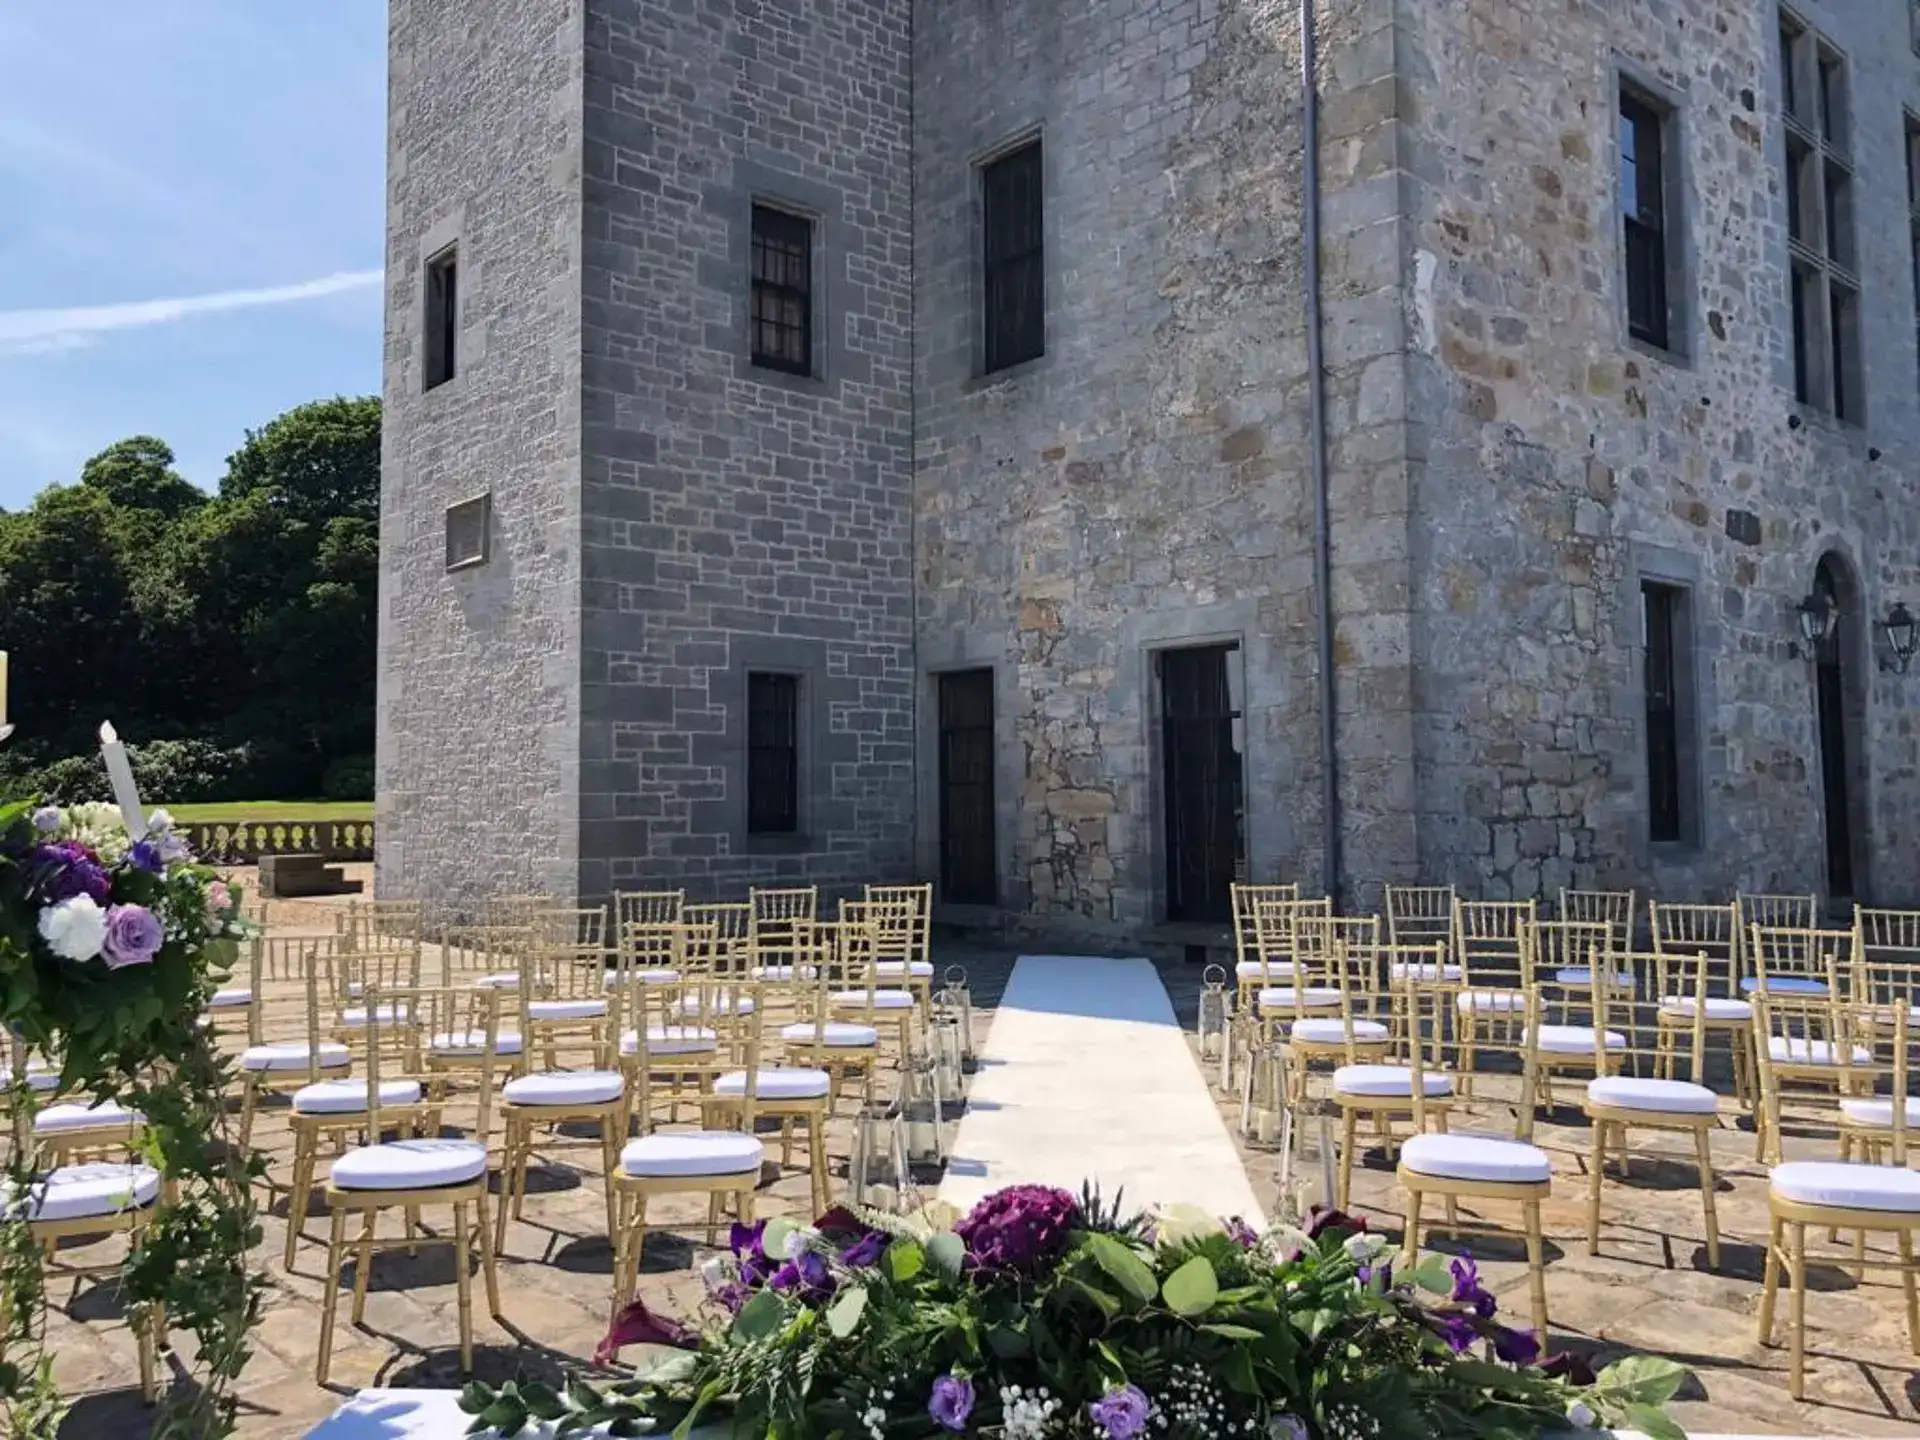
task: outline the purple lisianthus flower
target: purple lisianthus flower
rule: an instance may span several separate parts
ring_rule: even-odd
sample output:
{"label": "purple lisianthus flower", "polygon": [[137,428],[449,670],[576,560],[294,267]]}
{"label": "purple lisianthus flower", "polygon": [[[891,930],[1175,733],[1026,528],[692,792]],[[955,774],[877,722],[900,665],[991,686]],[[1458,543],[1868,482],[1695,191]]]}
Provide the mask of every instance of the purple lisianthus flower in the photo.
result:
{"label": "purple lisianthus flower", "polygon": [[1376,1263],[1366,1263],[1359,1266],[1356,1272],[1356,1278],[1362,1287],[1372,1286],[1377,1279],[1379,1288],[1383,1291],[1392,1287],[1393,1268],[1390,1261],[1383,1260]]}
{"label": "purple lisianthus flower", "polygon": [[1236,1216],[1226,1220],[1226,1232],[1229,1238],[1245,1250],[1255,1248],[1259,1242],[1259,1234],[1240,1217]]}
{"label": "purple lisianthus flower", "polygon": [[1497,1311],[1496,1298],[1480,1284],[1477,1266],[1469,1255],[1452,1260],[1449,1268],[1454,1280],[1451,1298],[1457,1302],[1468,1304],[1481,1319],[1491,1318]]}
{"label": "purple lisianthus flower", "polygon": [[933,1385],[928,1407],[929,1415],[945,1430],[956,1433],[964,1431],[975,1402],[974,1388],[969,1378],[951,1373],[937,1378]]}
{"label": "purple lisianthus flower", "polygon": [[1474,1323],[1464,1315],[1430,1316],[1430,1321],[1435,1331],[1456,1354],[1468,1350],[1478,1337],[1478,1330]]}
{"label": "purple lisianthus flower", "polygon": [[743,1225],[737,1222],[732,1224],[729,1237],[729,1248],[735,1256],[743,1258],[749,1254],[764,1256],[763,1240],[767,1222],[763,1219],[750,1226]]}
{"label": "purple lisianthus flower", "polygon": [[65,823],[64,813],[57,807],[49,805],[38,808],[32,815],[32,826],[39,832],[48,834],[58,832]]}
{"label": "purple lisianthus flower", "polygon": [[140,905],[115,905],[107,911],[106,936],[102,952],[103,957],[110,968],[150,963],[164,940],[163,926],[151,911]]}
{"label": "purple lisianthus flower", "polygon": [[731,1314],[736,1314],[742,1309],[752,1293],[746,1285],[737,1281],[729,1281],[718,1286],[712,1292],[713,1301]]}
{"label": "purple lisianthus flower", "polygon": [[777,1291],[798,1290],[801,1299],[817,1302],[831,1295],[835,1287],[825,1261],[818,1253],[808,1250],[774,1270],[768,1282],[769,1287]]}
{"label": "purple lisianthus flower", "polygon": [[1533,1332],[1500,1326],[1493,1331],[1493,1344],[1496,1355],[1504,1362],[1518,1366],[1531,1366],[1538,1360],[1542,1347]]}
{"label": "purple lisianthus flower", "polygon": [[1126,1385],[1110,1391],[1100,1400],[1088,1405],[1088,1413],[1096,1428],[1110,1440],[1136,1440],[1146,1429],[1151,1407],[1146,1395],[1134,1385]]}
{"label": "purple lisianthus flower", "polygon": [[103,906],[107,903],[111,888],[110,878],[94,852],[78,841],[63,841],[40,846],[33,851],[30,860],[41,893],[48,902],[55,903],[84,894]]}
{"label": "purple lisianthus flower", "polygon": [[165,861],[158,848],[151,840],[142,840],[134,843],[130,848],[128,858],[130,864],[133,868],[155,875],[163,874],[165,870]]}
{"label": "purple lisianthus flower", "polygon": [[1066,1191],[1044,1186],[1024,1185],[1009,1187],[984,1197],[955,1228],[955,1234],[965,1243],[968,1269],[986,1272],[1033,1272],[1062,1253],[1080,1217],[1078,1201]]}
{"label": "purple lisianthus flower", "polygon": [[885,1232],[869,1231],[847,1248],[841,1256],[842,1263],[850,1268],[858,1269],[872,1266],[877,1262],[891,1239]]}

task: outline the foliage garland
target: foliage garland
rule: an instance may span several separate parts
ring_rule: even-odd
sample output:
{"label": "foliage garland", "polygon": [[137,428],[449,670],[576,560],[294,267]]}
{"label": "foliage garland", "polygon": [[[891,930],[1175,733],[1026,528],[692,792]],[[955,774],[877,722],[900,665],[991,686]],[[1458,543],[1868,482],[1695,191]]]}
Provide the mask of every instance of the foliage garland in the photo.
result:
{"label": "foliage garland", "polygon": [[[0,807],[0,1015],[19,1054],[31,1052],[59,1062],[59,1094],[67,1100],[114,1101],[146,1117],[138,1157],[166,1178],[151,1221],[139,1231],[120,1275],[131,1318],[139,1324],[160,1305],[169,1331],[192,1334],[195,1383],[173,1387],[154,1436],[222,1440],[236,1428],[233,1383],[249,1359],[248,1332],[258,1315],[264,1280],[246,1258],[260,1238],[252,1189],[265,1164],[230,1141],[225,1097],[231,1069],[202,1020],[214,990],[229,977],[240,941],[254,932],[239,912],[238,898],[211,868],[196,864],[164,811],[153,813],[146,838],[134,843],[113,806],[38,807],[22,800]],[[55,1432],[66,1406],[53,1382],[44,1326],[46,1256],[31,1235],[28,1204],[0,1204],[0,1399],[13,1440],[41,1440]],[[47,1178],[31,1143],[11,1148],[2,1199],[37,1194]],[[36,1103],[30,1070],[9,1058],[5,1090],[17,1137],[29,1136]]]}
{"label": "foliage garland", "polygon": [[696,1331],[634,1305],[617,1320],[597,1358],[605,1362],[622,1344],[645,1343],[681,1351],[626,1382],[468,1386],[460,1405],[475,1417],[468,1434],[513,1436],[542,1421],[558,1436],[666,1434],[684,1440],[701,1423],[720,1424],[741,1440],[1412,1440],[1524,1440],[1569,1428],[1625,1422],[1660,1440],[1683,1436],[1664,1410],[1686,1373],[1658,1357],[1629,1357],[1595,1376],[1570,1356],[1543,1358],[1535,1336],[1503,1325],[1471,1259],[1429,1255],[1412,1275],[1395,1276],[1386,1240],[1341,1212],[1317,1211],[1304,1229],[1282,1223],[1263,1234],[1186,1206],[1128,1218],[1097,1196],[1021,1185],[989,1196],[963,1220],[927,1211],[914,1218],[836,1211],[806,1230],[784,1220],[733,1229],[734,1261],[707,1274],[714,1324]]}

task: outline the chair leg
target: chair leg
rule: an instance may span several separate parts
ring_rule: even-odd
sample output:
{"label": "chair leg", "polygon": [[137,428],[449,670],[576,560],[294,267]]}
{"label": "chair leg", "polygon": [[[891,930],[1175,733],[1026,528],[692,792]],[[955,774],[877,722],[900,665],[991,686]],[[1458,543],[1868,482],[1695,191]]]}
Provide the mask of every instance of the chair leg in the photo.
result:
{"label": "chair leg", "polygon": [[809,1156],[816,1217],[824,1215],[831,1205],[831,1189],[825,1144],[825,1116],[817,1112],[807,1118],[809,1137]]}
{"label": "chair leg", "polygon": [[345,1207],[335,1204],[331,1206],[330,1231],[326,1269],[326,1286],[323,1298],[323,1310],[316,1365],[316,1382],[324,1386],[327,1382],[337,1313],[338,1295],[344,1257],[346,1214]]}
{"label": "chair leg", "polygon": [[1340,1165],[1338,1180],[1337,1207],[1344,1212],[1349,1207],[1354,1154],[1357,1142],[1357,1128],[1358,1112],[1350,1106],[1343,1107],[1342,1118]]}
{"label": "chair leg", "polygon": [[1587,1219],[1587,1254],[1598,1255],[1598,1234],[1602,1201],[1603,1174],[1607,1153],[1607,1123],[1596,1119],[1591,1126]]}
{"label": "chair leg", "polygon": [[308,1210],[318,1136],[317,1132],[304,1128],[295,1128],[295,1152],[289,1201],[288,1226],[284,1257],[285,1269],[292,1271],[295,1264],[297,1244],[302,1234]]}
{"label": "chair leg", "polygon": [[614,1176],[619,1162],[621,1122],[618,1115],[602,1116],[603,1185],[609,1240],[614,1236],[616,1212],[614,1186]]}
{"label": "chair leg", "polygon": [[159,1310],[157,1305],[148,1307],[148,1313],[135,1328],[141,1391],[144,1403],[153,1405],[157,1397],[155,1341]]}
{"label": "chair leg", "polygon": [[1783,1222],[1777,1215],[1771,1218],[1765,1261],[1762,1296],[1758,1314],[1758,1343],[1764,1346],[1772,1346],[1776,1300],[1780,1281]]}
{"label": "chair leg", "polygon": [[1920,1277],[1916,1276],[1913,1231],[1904,1229],[1898,1232],[1898,1244],[1902,1270],[1902,1277],[1908,1335],[1911,1352],[1920,1357]]}
{"label": "chair leg", "polygon": [[476,1238],[479,1245],[490,1314],[496,1319],[504,1319],[498,1285],[495,1247],[488,1242],[491,1234],[488,1211],[489,1203],[486,1188],[483,1183],[476,1198]]}
{"label": "chair leg", "polygon": [[466,1203],[457,1201],[453,1205],[455,1270],[462,1373],[471,1373],[473,1369],[473,1332],[470,1271],[471,1251]]}
{"label": "chair leg", "polygon": [[1710,1150],[1709,1132],[1704,1125],[1694,1129],[1699,1176],[1702,1194],[1709,1267],[1717,1270],[1720,1263],[1720,1244],[1715,1195],[1715,1182]]}
{"label": "chair leg", "polygon": [[1548,1310],[1544,1276],[1543,1244],[1539,1201],[1527,1201],[1523,1208],[1526,1233],[1533,1318],[1536,1334],[1544,1348],[1548,1333]]}
{"label": "chair leg", "polygon": [[1419,1249],[1419,1228],[1423,1197],[1423,1192],[1417,1189],[1410,1189],[1405,1214],[1402,1259],[1402,1271],[1411,1274],[1417,1261]]}
{"label": "chair leg", "polygon": [[257,1105],[258,1083],[249,1075],[243,1083],[238,1144],[243,1153],[251,1149],[251,1137],[255,1112]]}
{"label": "chair leg", "polygon": [[1791,1396],[1797,1401],[1804,1398],[1804,1315],[1806,1284],[1805,1251],[1806,1226],[1795,1221],[1791,1226],[1791,1246],[1789,1257],[1790,1314],[1789,1319],[1790,1333],[1789,1388]]}
{"label": "chair leg", "polygon": [[365,1303],[369,1282],[373,1251],[373,1240],[377,1219],[377,1210],[369,1207],[365,1212],[356,1261],[356,1273],[352,1311],[352,1323],[358,1326],[363,1323]]}

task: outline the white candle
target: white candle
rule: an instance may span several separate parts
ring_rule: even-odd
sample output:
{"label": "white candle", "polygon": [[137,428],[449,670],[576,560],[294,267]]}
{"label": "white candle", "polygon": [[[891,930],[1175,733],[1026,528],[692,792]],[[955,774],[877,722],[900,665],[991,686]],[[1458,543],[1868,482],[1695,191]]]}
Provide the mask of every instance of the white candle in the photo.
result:
{"label": "white candle", "polygon": [[127,832],[132,840],[137,841],[146,838],[147,826],[141,806],[129,760],[113,726],[105,721],[99,729],[102,753]]}
{"label": "white candle", "polygon": [[0,725],[5,724],[7,717],[8,662],[7,652],[0,651]]}

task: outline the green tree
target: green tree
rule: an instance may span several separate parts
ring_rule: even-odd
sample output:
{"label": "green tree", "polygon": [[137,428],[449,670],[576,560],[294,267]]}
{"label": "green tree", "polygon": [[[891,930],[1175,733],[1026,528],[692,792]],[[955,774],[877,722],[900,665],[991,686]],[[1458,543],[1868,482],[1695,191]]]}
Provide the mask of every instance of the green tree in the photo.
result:
{"label": "green tree", "polygon": [[135,436],[115,443],[83,464],[80,486],[100,493],[119,510],[146,511],[170,519],[209,500],[209,496],[173,470],[175,454],[165,442],[150,436]]}

